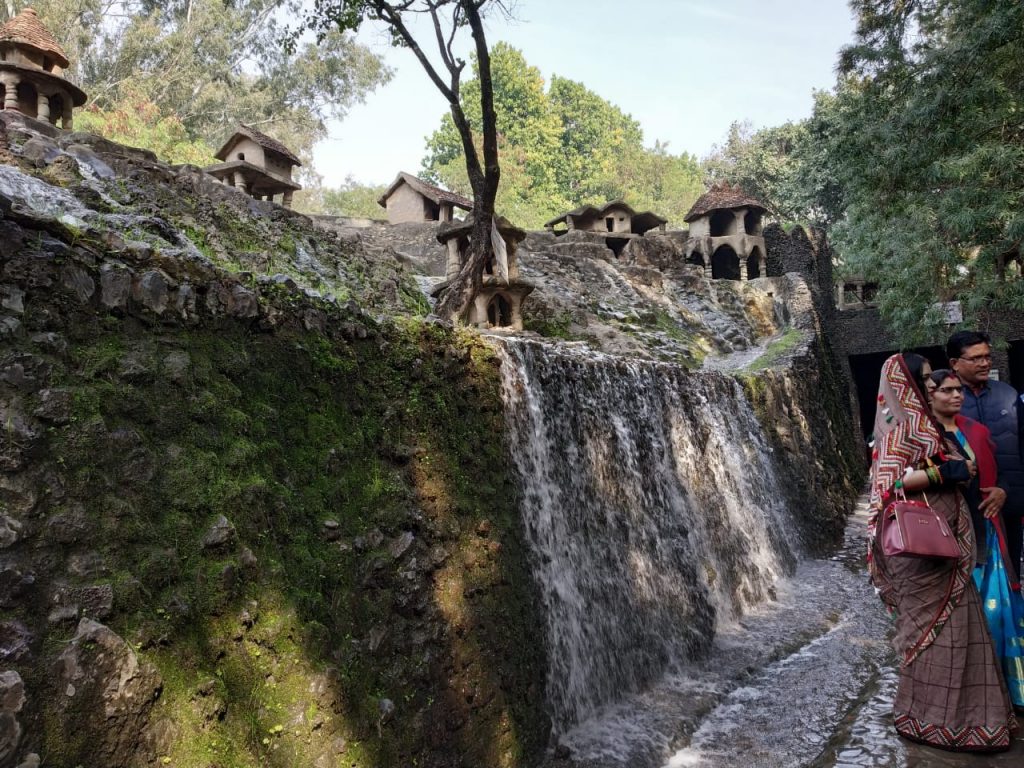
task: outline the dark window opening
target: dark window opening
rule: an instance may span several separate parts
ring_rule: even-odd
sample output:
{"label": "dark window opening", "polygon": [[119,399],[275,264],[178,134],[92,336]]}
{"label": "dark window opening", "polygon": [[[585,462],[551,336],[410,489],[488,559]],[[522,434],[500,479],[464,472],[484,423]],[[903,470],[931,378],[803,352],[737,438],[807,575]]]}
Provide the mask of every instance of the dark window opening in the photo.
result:
{"label": "dark window opening", "polygon": [[431,201],[424,198],[423,202],[424,206],[424,215],[426,221],[439,221],[440,211],[439,205],[434,203]]}
{"label": "dark window opening", "polygon": [[759,235],[760,233],[761,214],[756,211],[749,210],[744,217],[744,226],[746,234]]}
{"label": "dark window opening", "polygon": [[36,88],[31,83],[20,83],[17,88],[17,92],[20,112],[29,117],[36,118],[38,113],[38,97]]}
{"label": "dark window opening", "polygon": [[735,251],[729,246],[721,246],[713,255],[711,261],[713,279],[721,279],[740,280],[739,258]]}
{"label": "dark window opening", "polygon": [[733,213],[727,210],[720,210],[713,213],[710,220],[710,233],[712,237],[726,236],[730,227],[735,220]]}
{"label": "dark window opening", "polygon": [[865,283],[862,288],[862,298],[865,303],[873,302],[876,301],[879,289],[879,285],[876,283]]}
{"label": "dark window opening", "polygon": [[703,256],[701,252],[695,249],[686,260],[687,263],[694,264],[703,267],[704,263]]}
{"label": "dark window opening", "polygon": [[487,311],[488,321],[492,327],[507,327],[512,325],[512,317],[511,306],[508,300],[502,294],[496,294],[488,305]]}
{"label": "dark window opening", "polygon": [[607,231],[611,232],[614,231],[614,217],[607,217],[605,221],[606,221],[606,225]]}
{"label": "dark window opening", "polygon": [[245,161],[245,157],[244,153],[240,152],[237,155],[237,159],[241,161]]}
{"label": "dark window opening", "polygon": [[44,57],[42,66],[43,70],[48,72],[52,71],[53,65],[52,60],[48,57]]}
{"label": "dark window opening", "polygon": [[762,277],[760,266],[760,251],[755,248],[747,259],[747,273],[748,279],[752,279]]}
{"label": "dark window opening", "polygon": [[64,108],[64,98],[60,94],[49,97],[49,105],[51,121],[55,123],[57,119],[63,116]]}

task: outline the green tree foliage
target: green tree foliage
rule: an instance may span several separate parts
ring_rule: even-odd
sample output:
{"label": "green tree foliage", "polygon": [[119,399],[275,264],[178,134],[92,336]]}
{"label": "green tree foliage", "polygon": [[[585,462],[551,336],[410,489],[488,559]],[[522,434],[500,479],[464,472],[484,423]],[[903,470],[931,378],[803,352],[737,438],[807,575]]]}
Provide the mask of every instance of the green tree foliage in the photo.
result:
{"label": "green tree foliage", "polygon": [[829,106],[833,97],[825,92],[816,95],[817,110],[814,118],[753,131],[750,122],[733,122],[724,143],[716,146],[702,162],[707,186],[723,181],[739,186],[750,195],[762,201],[773,216],[784,223],[806,223],[826,227],[842,214],[841,204],[823,139],[828,127]]}
{"label": "green tree foliage", "polygon": [[[407,48],[413,53],[428,77],[449,104],[451,122],[459,137],[473,199],[473,226],[466,258],[458,274],[448,283],[435,308],[437,315],[449,322],[462,317],[480,288],[484,269],[493,252],[491,242],[496,198],[501,176],[498,149],[497,125],[490,51],[484,27],[484,15],[493,11],[509,15],[505,0],[404,0],[397,2],[382,0],[318,0],[312,13],[305,18],[304,27],[316,31],[319,40],[336,31],[356,30],[367,20],[384,24],[396,45]],[[464,60],[455,54],[453,47],[459,32],[467,27],[472,38],[478,85],[475,102],[469,109],[479,109],[480,123],[475,126],[466,112],[467,105],[462,96]],[[431,47],[426,47],[415,36],[409,22],[417,16],[428,19],[432,26]]]}
{"label": "green tree foliage", "polygon": [[349,175],[340,187],[332,189],[324,189],[322,193],[320,207],[323,213],[334,215],[378,219],[386,218],[385,209],[380,206],[378,201],[387,189],[387,185],[363,185]]}
{"label": "green tree foliage", "polygon": [[[349,107],[390,76],[379,57],[340,31],[329,32],[318,44],[307,40],[289,54],[280,43],[284,31],[278,19],[298,12],[298,5],[292,0],[172,0],[163,3],[152,0],[35,0],[31,4],[68,52],[73,67],[67,75],[85,90],[98,117],[89,124],[102,129],[122,123],[117,115],[130,115],[142,106],[147,120],[166,121],[184,129],[184,141],[219,146],[239,121],[252,124],[282,140],[301,157],[308,157],[313,144],[325,134],[324,120],[343,116]],[[26,4],[23,0],[8,0],[4,13],[9,16]],[[160,137],[163,129],[136,133],[143,140]],[[159,142],[145,147],[159,152],[167,146]]]}
{"label": "green tree foliage", "polygon": [[190,163],[199,167],[215,163],[214,155],[215,148],[201,139],[191,139],[180,119],[172,115],[162,115],[156,104],[141,97],[134,99],[126,97],[121,105],[105,110],[94,104],[81,111],[76,118],[76,129],[98,134],[122,144],[148,149],[156,153],[159,158],[168,163]]}
{"label": "green tree foliage", "polygon": [[[502,175],[496,206],[500,212],[522,226],[535,227],[561,213],[584,204],[598,204],[621,198],[635,207],[654,210],[678,225],[702,189],[698,162],[689,155],[671,155],[665,144],[656,143],[653,149],[644,148],[641,126],[631,117],[578,82],[553,75],[547,88],[539,70],[529,65],[521,51],[501,41],[490,50]],[[428,178],[467,195],[468,191],[460,143],[451,118],[444,116],[438,129],[428,137],[424,173]],[[476,76],[465,83],[462,91],[467,115],[474,127],[479,119],[473,108],[479,80]]]}
{"label": "green tree foliage", "polygon": [[1024,290],[1021,279],[1008,279],[1008,273],[1019,272],[1024,219],[1024,3],[1012,0],[856,0],[851,4],[859,18],[855,44],[843,52],[840,63],[843,76],[834,102],[816,111],[820,141],[843,192],[844,217],[835,225],[834,238],[850,268],[878,280],[884,288],[880,295],[882,314],[903,342],[912,343],[935,337],[940,327],[934,301],[962,299],[969,322],[984,322],[985,315],[1013,308],[1024,309]]}

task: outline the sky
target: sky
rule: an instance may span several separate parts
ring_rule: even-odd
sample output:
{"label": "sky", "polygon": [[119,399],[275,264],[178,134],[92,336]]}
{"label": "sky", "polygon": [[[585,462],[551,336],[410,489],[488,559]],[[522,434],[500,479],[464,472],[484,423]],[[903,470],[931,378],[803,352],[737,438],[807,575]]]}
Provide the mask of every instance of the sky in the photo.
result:
{"label": "sky", "polygon": [[[815,91],[833,87],[838,50],[852,41],[854,22],[845,0],[517,0],[514,19],[493,18],[486,27],[489,44],[503,40],[522,51],[527,62],[540,70],[547,83],[553,74],[576,80],[628,113],[641,124],[647,146],[668,141],[668,151],[705,157],[716,143],[723,143],[731,122],[749,120],[757,129],[809,117]],[[392,80],[367,96],[365,103],[354,105],[343,120],[329,123],[328,137],[314,148],[314,166],[328,187],[340,186],[348,177],[365,184],[389,184],[400,170],[418,174],[425,151],[425,138],[437,128],[448,106],[409,50],[390,48],[380,30],[366,25],[359,33],[359,41],[383,56],[394,72]]]}

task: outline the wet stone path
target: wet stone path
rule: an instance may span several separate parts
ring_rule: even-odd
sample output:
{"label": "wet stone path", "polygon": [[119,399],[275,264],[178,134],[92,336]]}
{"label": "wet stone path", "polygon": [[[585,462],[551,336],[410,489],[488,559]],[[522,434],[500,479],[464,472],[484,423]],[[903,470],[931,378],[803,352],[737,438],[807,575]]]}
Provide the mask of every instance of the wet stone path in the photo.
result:
{"label": "wet stone path", "polygon": [[754,768],[931,768],[1024,766],[1024,734],[1018,733],[1011,751],[997,755],[964,755],[931,749],[899,738],[892,727],[891,708],[897,682],[896,660],[887,640],[892,624],[867,581],[863,559],[867,503],[862,499],[849,523],[843,548],[832,559],[803,561],[792,578],[779,585],[778,599],[735,625],[721,629],[709,658],[670,674],[650,691],[627,697],[559,738],[567,758],[550,760],[545,768],[723,768],[737,766]]}

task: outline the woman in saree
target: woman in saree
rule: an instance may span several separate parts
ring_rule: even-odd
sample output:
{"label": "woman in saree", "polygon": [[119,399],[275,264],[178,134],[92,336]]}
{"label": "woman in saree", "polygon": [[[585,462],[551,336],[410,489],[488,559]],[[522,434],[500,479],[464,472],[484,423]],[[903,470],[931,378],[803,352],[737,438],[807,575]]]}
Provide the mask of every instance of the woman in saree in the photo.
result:
{"label": "woman in saree", "polygon": [[[922,359],[913,373],[902,355],[894,355],[883,364],[878,398],[872,463],[869,573],[882,599],[894,612],[895,624],[894,644],[900,658],[900,678],[893,709],[897,732],[914,741],[949,750],[982,752],[1007,750],[1016,723],[976,589],[971,578],[975,557],[973,525],[959,485],[970,481],[976,469],[955,443],[948,443],[924,400]],[[887,504],[902,494],[926,502],[939,514],[944,516],[959,545],[960,557],[944,560],[885,555],[874,531]]]}
{"label": "woman in saree", "polygon": [[965,498],[971,511],[977,546],[976,562],[972,578],[980,594],[987,623],[1012,703],[1017,710],[1024,709],[1024,604],[1010,561],[1006,534],[998,508],[985,505],[985,496],[1003,492],[997,485],[997,465],[989,430],[983,425],[961,414],[960,410],[963,402],[962,383],[956,373],[947,369],[934,371],[926,380],[931,396],[931,410],[943,431],[946,441],[955,441],[965,456],[976,463],[977,473],[965,489]]}

